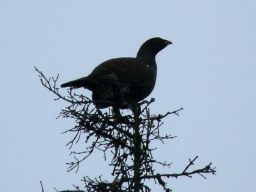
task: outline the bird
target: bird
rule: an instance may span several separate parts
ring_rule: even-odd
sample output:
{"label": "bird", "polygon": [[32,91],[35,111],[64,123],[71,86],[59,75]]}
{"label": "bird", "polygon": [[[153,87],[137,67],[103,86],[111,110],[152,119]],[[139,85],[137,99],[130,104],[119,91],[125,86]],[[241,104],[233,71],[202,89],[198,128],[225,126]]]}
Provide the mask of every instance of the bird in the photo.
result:
{"label": "bird", "polygon": [[155,86],[157,75],[157,66],[155,56],[156,58],[157,53],[173,42],[158,37],[154,37],[144,42],[139,49],[135,58],[131,57],[125,57],[110,59],[100,64],[87,76],[65,83],[60,86],[63,88],[67,87],[74,88],[84,88],[92,91],[92,101],[96,108],[101,109],[109,107],[120,109],[129,109],[134,110],[138,107],[138,103],[146,98],[153,90]]}

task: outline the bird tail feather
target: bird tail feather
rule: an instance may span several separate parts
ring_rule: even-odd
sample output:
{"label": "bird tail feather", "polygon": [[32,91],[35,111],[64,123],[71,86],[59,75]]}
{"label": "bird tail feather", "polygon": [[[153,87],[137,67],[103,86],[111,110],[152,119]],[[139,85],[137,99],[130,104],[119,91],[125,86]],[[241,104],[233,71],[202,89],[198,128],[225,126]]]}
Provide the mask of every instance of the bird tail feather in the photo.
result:
{"label": "bird tail feather", "polygon": [[82,87],[88,87],[86,86],[88,83],[88,78],[86,77],[84,77],[82,78],[68,82],[61,85],[62,88],[67,87],[79,88]]}

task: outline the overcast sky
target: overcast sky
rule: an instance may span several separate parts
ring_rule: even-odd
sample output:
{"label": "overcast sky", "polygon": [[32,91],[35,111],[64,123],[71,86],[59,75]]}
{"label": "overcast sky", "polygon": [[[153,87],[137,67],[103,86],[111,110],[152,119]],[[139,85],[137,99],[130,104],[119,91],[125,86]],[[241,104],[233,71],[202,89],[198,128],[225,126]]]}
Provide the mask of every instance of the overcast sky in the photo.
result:
{"label": "overcast sky", "polygon": [[[23,191],[41,191],[40,180],[44,185],[45,192],[53,192],[55,186],[58,190],[71,189],[73,184],[78,185],[83,189],[83,183],[79,180],[86,175],[93,177],[101,174],[107,178],[109,174],[107,163],[103,161],[101,153],[91,156],[81,167],[78,173],[72,172],[67,173],[67,162],[71,161],[70,151],[65,145],[71,139],[71,135],[61,133],[75,125],[72,120],[56,119],[60,110],[68,104],[61,101],[53,101],[54,96],[40,85],[40,80],[32,67],[36,66],[48,76],[60,75],[58,84],[87,75],[100,63],[110,58],[135,56],[141,44],[149,38],[158,36],[172,41],[173,45],[169,46],[157,55],[158,75],[156,86],[150,97],[156,98],[156,102],[152,105],[152,112],[158,114],[184,107],[179,117],[171,116],[166,119],[162,130],[179,137],[163,145],[159,144],[156,157],[173,163],[169,173],[182,171],[190,158],[199,157],[194,168],[200,168],[210,162],[217,167],[217,176],[208,175],[206,180],[199,176],[191,178],[168,179],[168,185],[176,192],[184,191],[197,192],[236,191],[250,192],[256,190],[255,174],[256,170],[256,33],[256,0],[238,0],[209,1],[205,0],[187,1],[129,1],[107,1],[63,0],[34,0],[28,1],[0,0],[0,113],[0,191],[6,192]],[[159,191],[157,187],[153,187],[153,191]],[[61,92],[65,94],[65,88]],[[91,95],[85,90],[85,94]]]}

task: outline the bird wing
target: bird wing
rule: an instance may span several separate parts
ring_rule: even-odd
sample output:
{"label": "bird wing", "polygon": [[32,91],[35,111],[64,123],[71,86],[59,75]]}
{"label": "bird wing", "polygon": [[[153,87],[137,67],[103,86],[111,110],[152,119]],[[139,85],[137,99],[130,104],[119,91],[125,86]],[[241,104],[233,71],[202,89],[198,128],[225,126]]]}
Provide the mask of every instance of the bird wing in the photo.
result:
{"label": "bird wing", "polygon": [[108,85],[115,84],[119,84],[120,82],[120,81],[117,75],[113,72],[105,68],[100,68],[102,69],[97,70],[97,72],[91,72],[93,73],[88,76],[93,80],[95,80],[95,82],[106,84],[110,84]]}
{"label": "bird wing", "polygon": [[138,87],[143,86],[141,87],[146,86],[151,83],[153,76],[149,69],[145,63],[135,58],[115,58],[117,59],[112,59],[104,62],[95,68],[89,76],[92,79],[94,79],[100,83],[112,85],[130,85]]}

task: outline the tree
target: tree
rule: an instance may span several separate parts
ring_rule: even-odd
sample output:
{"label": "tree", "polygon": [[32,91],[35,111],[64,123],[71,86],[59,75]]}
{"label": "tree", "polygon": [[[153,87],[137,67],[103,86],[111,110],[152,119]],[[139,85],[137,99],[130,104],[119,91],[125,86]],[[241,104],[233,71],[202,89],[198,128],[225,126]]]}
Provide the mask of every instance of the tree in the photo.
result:
{"label": "tree", "polygon": [[59,88],[57,84],[58,78],[50,77],[49,79],[40,71],[35,66],[35,70],[38,72],[41,82],[41,84],[57,97],[55,100],[62,100],[69,104],[67,107],[61,110],[59,117],[74,119],[76,123],[73,128],[66,131],[74,133],[74,138],[67,144],[71,148],[80,140],[82,135],[85,135],[86,150],[81,152],[72,152],[75,157],[75,161],[69,163],[68,171],[74,170],[78,171],[80,164],[88,158],[95,150],[99,150],[103,152],[111,152],[112,156],[110,165],[112,168],[112,174],[114,177],[114,181],[110,181],[102,180],[101,176],[95,179],[86,176],[81,180],[84,182],[86,191],[91,192],[125,192],[129,191],[140,192],[147,192],[151,191],[150,187],[145,184],[145,180],[153,180],[162,187],[164,191],[168,192],[173,191],[166,185],[166,178],[177,178],[183,176],[191,177],[196,174],[206,178],[205,174],[215,174],[216,171],[211,162],[200,169],[191,170],[198,157],[192,158],[180,173],[158,173],[154,168],[157,163],[165,167],[170,167],[171,163],[162,162],[155,159],[152,152],[155,149],[151,147],[153,142],[158,141],[164,142],[175,137],[171,135],[162,135],[160,129],[163,124],[163,119],[170,115],[177,115],[183,108],[174,111],[156,115],[151,114],[149,106],[154,102],[154,98],[149,101],[145,100],[139,104],[140,110],[135,111],[131,114],[127,114],[120,116],[115,115],[111,109],[104,113],[100,110],[94,107],[91,100],[87,97],[80,94],[76,94],[73,89],[69,89],[66,96],[59,92]]}

